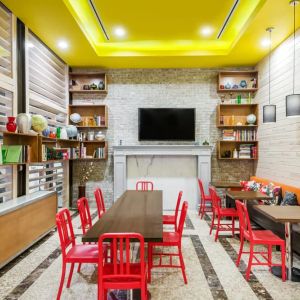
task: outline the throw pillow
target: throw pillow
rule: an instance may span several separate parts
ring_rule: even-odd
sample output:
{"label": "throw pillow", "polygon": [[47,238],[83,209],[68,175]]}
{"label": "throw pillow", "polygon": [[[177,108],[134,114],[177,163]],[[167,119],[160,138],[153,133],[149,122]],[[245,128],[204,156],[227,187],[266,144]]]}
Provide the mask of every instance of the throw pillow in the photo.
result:
{"label": "throw pillow", "polygon": [[297,198],[296,194],[291,192],[286,192],[284,197],[280,205],[283,206],[288,206],[286,205],[294,206],[298,205]]}
{"label": "throw pillow", "polygon": [[276,186],[271,182],[267,185],[262,185],[259,190],[261,192],[273,198],[270,200],[263,200],[263,203],[267,205],[278,205],[279,199],[281,199],[281,197],[282,191],[280,186]]}

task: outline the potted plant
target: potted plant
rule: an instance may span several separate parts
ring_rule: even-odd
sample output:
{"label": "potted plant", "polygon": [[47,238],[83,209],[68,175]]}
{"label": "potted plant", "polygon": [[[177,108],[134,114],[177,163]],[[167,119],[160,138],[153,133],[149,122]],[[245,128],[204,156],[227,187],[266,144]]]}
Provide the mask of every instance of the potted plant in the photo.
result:
{"label": "potted plant", "polygon": [[85,197],[86,195],[86,183],[89,179],[93,172],[95,167],[94,162],[84,162],[80,173],[78,189],[78,198]]}

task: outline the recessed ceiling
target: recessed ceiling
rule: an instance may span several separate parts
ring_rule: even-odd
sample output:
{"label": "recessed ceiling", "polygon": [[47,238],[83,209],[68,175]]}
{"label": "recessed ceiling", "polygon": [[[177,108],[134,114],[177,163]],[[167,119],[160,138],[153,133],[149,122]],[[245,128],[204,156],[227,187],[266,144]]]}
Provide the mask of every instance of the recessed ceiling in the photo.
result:
{"label": "recessed ceiling", "polygon": [[[105,37],[89,0],[28,0],[24,1],[12,0],[2,0],[2,2],[54,51],[71,66],[112,67],[112,68],[139,67],[155,68],[160,67],[212,67],[245,66],[254,65],[267,54],[268,49],[261,46],[262,39],[267,37],[265,28],[271,26],[276,27],[272,37],[274,47],[292,33],[292,8],[287,0],[234,0],[212,1],[203,0],[171,1],[142,1],[138,0],[124,1],[92,0],[94,7],[101,20],[109,39]],[[218,40],[217,36],[235,3],[235,8],[221,36]],[[68,49],[60,49],[57,43],[61,40],[68,41]],[[211,28],[212,34],[204,36],[201,32],[201,28]],[[118,36],[115,32],[116,28],[124,28],[125,36]],[[300,23],[300,8],[297,8],[297,28]]]}

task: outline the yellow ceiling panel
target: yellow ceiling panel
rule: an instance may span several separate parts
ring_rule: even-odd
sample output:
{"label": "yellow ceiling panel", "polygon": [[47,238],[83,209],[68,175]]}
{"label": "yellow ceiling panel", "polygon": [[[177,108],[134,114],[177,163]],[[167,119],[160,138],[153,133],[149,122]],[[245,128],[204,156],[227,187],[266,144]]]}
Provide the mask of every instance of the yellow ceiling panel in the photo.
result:
{"label": "yellow ceiling panel", "polygon": [[[136,68],[140,67],[153,68],[161,67],[165,68],[178,67],[221,67],[254,65],[267,54],[268,49],[261,46],[261,40],[269,35],[265,32],[265,27],[274,26],[275,30],[273,34],[273,48],[280,43],[292,33],[292,15],[293,9],[289,5],[289,0],[240,0],[236,10],[232,16],[220,40],[216,40],[216,36],[235,0],[212,1],[202,0],[171,1],[167,0],[162,1],[154,0],[150,1],[132,0],[128,1],[114,0],[94,0],[95,7],[102,20],[110,40],[105,39],[95,15],[90,9],[89,0],[0,0],[56,53],[71,66],[81,66],[121,68]],[[212,27],[215,31],[211,37],[200,37],[199,30],[203,25]],[[114,34],[115,26],[123,26],[128,33],[123,39],[118,39]],[[69,5],[71,1],[75,1],[82,10],[83,15],[78,19],[73,5]],[[58,42],[61,38],[69,42],[69,48],[64,50],[58,47]],[[300,24],[300,7],[297,7],[297,28]]]}

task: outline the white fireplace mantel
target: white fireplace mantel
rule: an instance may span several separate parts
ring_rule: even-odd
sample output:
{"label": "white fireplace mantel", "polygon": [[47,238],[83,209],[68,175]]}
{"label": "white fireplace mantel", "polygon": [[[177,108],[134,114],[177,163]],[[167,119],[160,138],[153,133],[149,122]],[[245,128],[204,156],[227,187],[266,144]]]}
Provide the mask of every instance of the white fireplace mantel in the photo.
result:
{"label": "white fireplace mantel", "polygon": [[197,176],[203,181],[206,191],[211,180],[211,158],[212,146],[186,145],[142,145],[132,146],[122,145],[113,147],[114,153],[114,201],[126,190],[127,186],[127,157],[130,156],[197,156]]}

